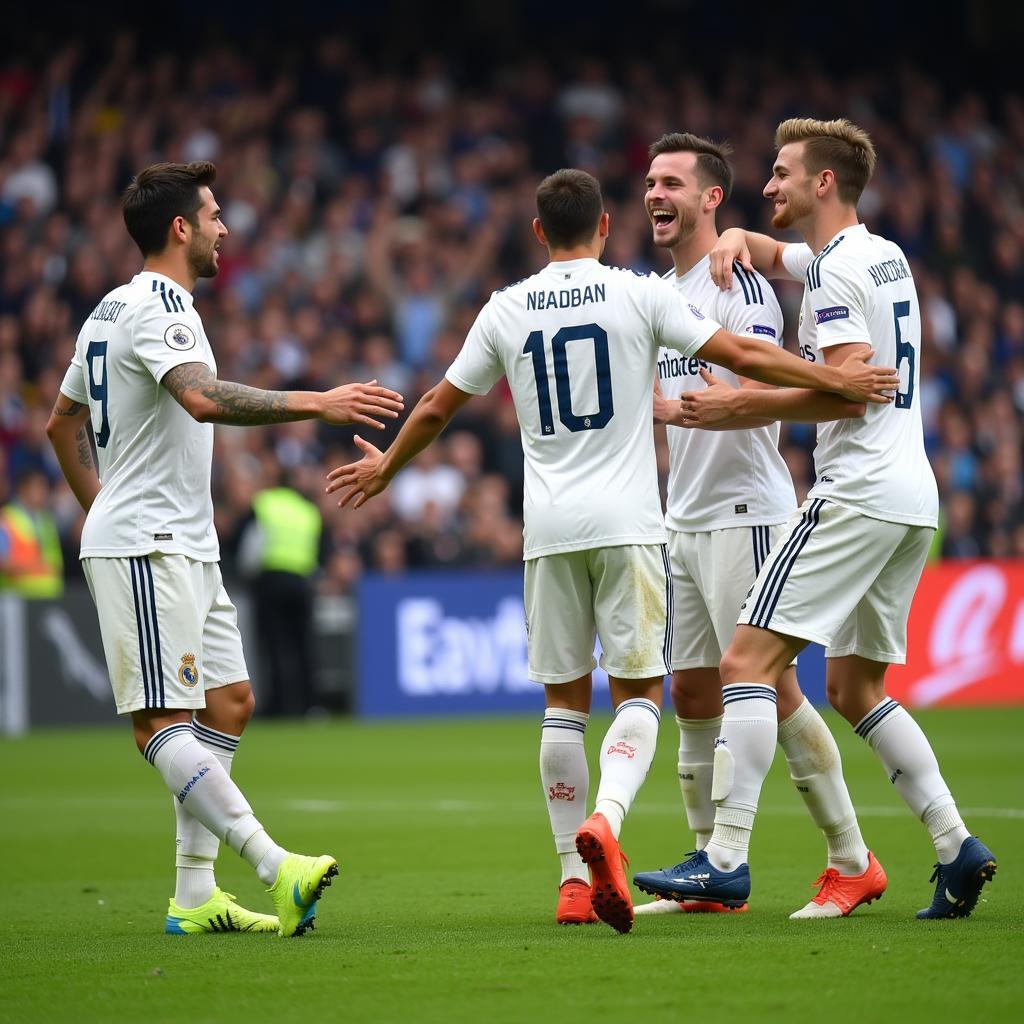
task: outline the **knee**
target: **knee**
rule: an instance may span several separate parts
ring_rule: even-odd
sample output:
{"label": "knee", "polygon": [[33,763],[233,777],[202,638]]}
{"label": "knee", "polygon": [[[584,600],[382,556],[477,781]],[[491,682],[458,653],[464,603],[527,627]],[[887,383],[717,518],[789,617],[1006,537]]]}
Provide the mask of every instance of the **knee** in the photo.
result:
{"label": "knee", "polygon": [[724,653],[720,665],[720,673],[722,684],[727,685],[738,682],[750,681],[751,676],[747,661],[732,643]]}
{"label": "knee", "polygon": [[251,686],[246,686],[244,692],[240,694],[235,702],[234,707],[237,722],[239,726],[239,731],[246,726],[251,719],[254,713],[256,705],[256,700]]}
{"label": "knee", "polygon": [[853,725],[860,719],[856,714],[856,701],[851,700],[845,688],[833,681],[826,681],[826,697],[830,706]]}

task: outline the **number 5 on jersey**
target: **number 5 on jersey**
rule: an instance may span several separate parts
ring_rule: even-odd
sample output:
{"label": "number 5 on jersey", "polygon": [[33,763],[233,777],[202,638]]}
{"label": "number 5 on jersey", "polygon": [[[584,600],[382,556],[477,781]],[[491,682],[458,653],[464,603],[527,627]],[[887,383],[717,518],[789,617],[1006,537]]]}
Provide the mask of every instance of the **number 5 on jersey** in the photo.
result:
{"label": "number 5 on jersey", "polygon": [[[562,328],[550,339],[556,387],[559,420],[571,433],[604,428],[614,415],[608,337],[604,329],[593,323]],[[597,411],[584,416],[576,415],[573,410],[567,347],[570,342],[590,340],[593,344],[597,397]],[[522,354],[531,356],[535,376],[542,435],[552,435],[555,430],[547,367],[547,355],[542,331],[534,331],[529,335]]]}

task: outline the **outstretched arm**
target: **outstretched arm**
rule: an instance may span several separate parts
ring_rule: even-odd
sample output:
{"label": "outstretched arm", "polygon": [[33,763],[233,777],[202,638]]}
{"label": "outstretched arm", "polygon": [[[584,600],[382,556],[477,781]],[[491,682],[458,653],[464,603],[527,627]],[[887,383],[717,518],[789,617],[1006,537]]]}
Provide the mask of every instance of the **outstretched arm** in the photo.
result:
{"label": "outstretched arm", "polygon": [[682,394],[677,411],[670,421],[677,426],[715,430],[749,429],[779,420],[794,422],[821,422],[864,416],[866,404],[849,401],[836,394],[800,388],[773,389],[747,385],[740,388],[734,388],[716,378],[706,370],[701,370],[701,375],[708,385],[706,390]]}
{"label": "outstretched arm", "polygon": [[80,505],[85,511],[89,510],[100,489],[100,482],[88,430],[89,408],[60,393],[52,411],[46,429],[64,476]]}
{"label": "outstretched arm", "polygon": [[269,391],[218,379],[205,363],[191,362],[175,366],[163,376],[161,383],[196,421],[236,425],[261,425],[317,418],[336,424],[358,423],[383,429],[384,424],[373,417],[395,418],[404,407],[402,395],[377,385],[376,381],[344,385],[326,392],[288,391]]}
{"label": "outstretched arm", "polygon": [[868,345],[860,345],[839,365],[823,365],[809,362],[782,349],[745,335],[739,335],[720,329],[714,333],[696,353],[708,362],[727,367],[739,375],[771,384],[835,392],[854,402],[888,403],[899,384],[899,378],[894,368],[878,367],[866,362],[874,352]]}
{"label": "outstretched arm", "polygon": [[384,453],[357,435],[353,440],[364,453],[361,461],[336,468],[328,474],[328,494],[347,487],[338,504],[341,508],[355,498],[353,508],[358,508],[367,500],[384,490],[396,473],[437,438],[455,414],[473,396],[453,386],[447,379],[443,379],[421,398],[389,448]]}

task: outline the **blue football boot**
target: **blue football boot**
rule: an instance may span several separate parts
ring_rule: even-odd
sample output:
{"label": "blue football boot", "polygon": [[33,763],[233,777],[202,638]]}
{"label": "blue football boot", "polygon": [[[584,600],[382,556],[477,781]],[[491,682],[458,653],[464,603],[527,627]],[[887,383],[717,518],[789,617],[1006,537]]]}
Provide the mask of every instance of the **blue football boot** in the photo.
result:
{"label": "blue football boot", "polygon": [[746,863],[731,871],[722,871],[712,865],[704,850],[692,853],[686,861],[663,870],[634,875],[633,883],[641,891],[667,899],[679,901],[688,900],[719,903],[728,908],[740,908],[746,904],[750,893],[750,872]]}
{"label": "blue football boot", "polygon": [[997,865],[993,853],[976,837],[969,837],[963,841],[956,859],[949,864],[936,864],[930,880],[937,883],[931,906],[917,912],[917,919],[967,918],[975,907],[984,883],[993,879]]}

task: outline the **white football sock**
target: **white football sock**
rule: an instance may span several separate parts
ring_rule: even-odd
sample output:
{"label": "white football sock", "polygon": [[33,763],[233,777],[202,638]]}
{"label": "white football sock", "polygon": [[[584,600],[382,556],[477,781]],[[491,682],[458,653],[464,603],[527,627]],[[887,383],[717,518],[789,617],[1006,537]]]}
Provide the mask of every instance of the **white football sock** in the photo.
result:
{"label": "white football sock", "polygon": [[680,788],[689,826],[694,831],[696,850],[704,849],[710,840],[714,828],[715,806],[711,797],[715,742],[720,734],[723,716],[719,715],[710,719],[693,720],[676,717],[680,732],[678,760],[678,774]]}
{"label": "white football sock", "polygon": [[151,737],[143,753],[146,758],[160,773],[171,792],[190,814],[252,864],[264,884],[272,884],[276,877],[277,868],[286,855],[285,851],[271,841],[241,792],[214,756],[197,741],[190,723],[180,723],[161,730]]}
{"label": "white football sock", "polygon": [[786,756],[791,778],[804,801],[814,822],[823,831],[828,847],[828,867],[836,868],[843,875],[861,875],[868,867],[868,851],[863,841],[856,815],[843,775],[840,753],[833,736],[820,715],[805,697],[801,706],[778,726],[778,740]]}
{"label": "white football sock", "polygon": [[705,849],[712,865],[720,870],[730,871],[747,861],[750,838],[761,788],[773,760],[777,737],[777,697],[774,689],[768,685],[740,683],[723,687],[724,712],[721,733],[715,749],[712,797],[717,806],[713,836]]}
{"label": "white football sock", "polygon": [[[188,812],[176,797],[172,797],[176,821],[176,886],[174,900],[180,908],[189,909],[200,906],[212,897],[216,885],[214,864],[221,842],[200,822]],[[214,755],[224,770],[230,775],[233,757],[239,741],[239,737],[213,730],[193,719],[193,732],[200,744]]]}
{"label": "white football sock", "polygon": [[956,858],[962,843],[970,834],[959,815],[953,798],[941,775],[934,753],[923,731],[899,703],[887,696],[855,726],[855,732],[869,744],[881,761],[891,781],[911,811],[926,824],[932,837],[940,863],[949,863]]}
{"label": "white football sock", "polygon": [[614,835],[618,838],[623,821],[648,772],[654,756],[660,722],[660,710],[653,702],[645,698],[631,698],[619,704],[612,723],[602,742],[600,757],[601,779],[595,803],[595,811],[602,813],[608,821]]}
{"label": "white football sock", "polygon": [[540,754],[540,772],[556,851],[561,863],[561,883],[570,878],[589,879],[589,873],[576,848],[575,836],[586,817],[589,786],[589,772],[583,738],[590,714],[566,709],[547,708],[542,723]]}

